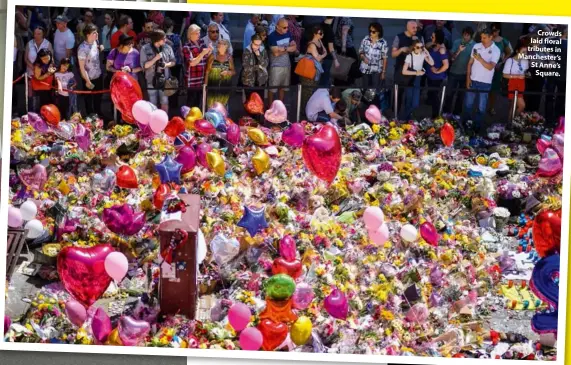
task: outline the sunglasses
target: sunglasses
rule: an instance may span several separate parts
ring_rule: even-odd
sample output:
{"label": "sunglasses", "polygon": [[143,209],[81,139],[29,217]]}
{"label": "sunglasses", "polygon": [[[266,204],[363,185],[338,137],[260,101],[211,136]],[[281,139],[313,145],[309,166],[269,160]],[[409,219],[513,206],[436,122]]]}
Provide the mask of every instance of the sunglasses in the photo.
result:
{"label": "sunglasses", "polygon": [[417,46],[413,49],[418,49],[419,50],[423,48],[421,46]]}
{"label": "sunglasses", "polygon": [[376,34],[379,32],[375,30],[370,29],[372,30],[369,30],[370,33]]}
{"label": "sunglasses", "polygon": [[209,31],[209,33],[220,33],[220,31],[219,30],[215,30],[213,31]]}
{"label": "sunglasses", "polygon": [[321,35],[322,37],[323,33],[324,32],[318,32],[317,35]]}

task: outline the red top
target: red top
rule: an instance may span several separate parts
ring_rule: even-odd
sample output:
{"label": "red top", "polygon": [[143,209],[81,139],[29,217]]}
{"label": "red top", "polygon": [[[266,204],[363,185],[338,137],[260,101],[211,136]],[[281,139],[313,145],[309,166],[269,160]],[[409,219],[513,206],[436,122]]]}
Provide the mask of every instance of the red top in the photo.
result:
{"label": "red top", "polygon": [[[111,37],[110,41],[110,45],[112,49],[117,48],[119,45],[119,38],[121,34],[124,34],[120,31],[116,31]],[[127,34],[129,36],[134,38],[135,44],[137,41],[137,35],[134,31],[130,30]]]}

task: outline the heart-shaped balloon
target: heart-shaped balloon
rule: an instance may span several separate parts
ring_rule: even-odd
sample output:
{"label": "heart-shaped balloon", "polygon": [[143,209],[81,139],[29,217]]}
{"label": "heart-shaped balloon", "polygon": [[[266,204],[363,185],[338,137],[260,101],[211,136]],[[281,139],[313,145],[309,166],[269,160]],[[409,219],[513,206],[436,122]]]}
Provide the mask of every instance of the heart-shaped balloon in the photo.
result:
{"label": "heart-shaped balloon", "polygon": [[221,114],[223,118],[227,118],[228,117],[228,113],[226,108],[223,104],[219,102],[215,102],[209,109],[209,111],[215,111]]}
{"label": "heart-shaped balloon", "polygon": [[439,235],[436,229],[432,223],[427,221],[420,225],[420,234],[423,239],[431,245],[436,247],[438,244],[439,239]]}
{"label": "heart-shaped balloon", "polygon": [[108,315],[103,308],[99,307],[96,311],[93,317],[91,325],[94,336],[101,344],[106,341],[113,328],[112,329],[112,324],[110,319]]}
{"label": "heart-shaped balloon", "polygon": [[552,139],[551,146],[558,154],[563,162],[564,158],[564,135],[562,134],[555,134]]}
{"label": "heart-shaped balloon", "polygon": [[41,133],[46,133],[49,129],[49,127],[45,120],[39,115],[35,113],[31,112],[30,111],[27,115],[27,119],[29,124],[37,131]]}
{"label": "heart-shaped balloon", "polygon": [[202,119],[203,117],[201,110],[197,107],[192,107],[185,117],[185,122],[186,128],[190,130],[194,129],[194,125],[196,121]]}
{"label": "heart-shaped balloon", "polygon": [[378,107],[372,104],[371,104],[365,112],[365,116],[368,121],[373,124],[380,124],[382,118],[381,113]]}
{"label": "heart-shaped balloon", "polygon": [[339,289],[335,288],[324,300],[324,306],[327,312],[333,317],[339,319],[345,320],[348,314],[348,310],[349,308],[348,304],[348,300],[344,293],[342,293]]}
{"label": "heart-shaped balloon", "polygon": [[565,117],[563,116],[562,115],[559,119],[559,123],[557,127],[555,128],[554,133],[555,134],[564,134],[565,130]]}
{"label": "heart-shaped balloon", "polygon": [[259,323],[257,327],[263,335],[263,339],[262,348],[265,351],[272,351],[280,345],[286,340],[288,332],[288,328],[287,324],[283,323],[277,323],[269,319],[262,319]]}
{"label": "heart-shaped balloon", "polygon": [[225,175],[226,169],[225,163],[220,153],[216,150],[217,151],[212,151],[207,153],[206,156],[207,164],[209,169],[221,177]]}
{"label": "heart-shaped balloon", "polygon": [[257,128],[250,128],[247,133],[248,137],[257,145],[261,146],[265,146],[268,145],[268,141],[267,137],[263,131],[261,129]]}
{"label": "heart-shaped balloon", "polygon": [[23,169],[18,172],[18,176],[23,184],[30,189],[36,191],[42,191],[47,180],[47,172],[46,167],[40,164],[36,164],[30,169]]}
{"label": "heart-shaped balloon", "polygon": [[107,168],[101,173],[97,173],[93,175],[92,182],[91,186],[94,192],[99,193],[106,193],[113,189],[115,185],[116,181],[115,173],[111,169]]}
{"label": "heart-shaped balloon", "polygon": [[239,253],[240,249],[240,243],[235,239],[231,239],[227,238],[224,234],[219,233],[211,240],[210,244],[210,248],[213,256],[215,260],[221,267],[230,261]]}
{"label": "heart-shaped balloon", "polygon": [[78,145],[82,150],[87,151],[88,151],[91,145],[91,131],[82,124],[77,124],[75,128],[75,140]]}
{"label": "heart-shaped balloon", "polygon": [[305,136],[305,131],[303,125],[299,123],[293,123],[290,127],[283,131],[282,136],[282,141],[288,145],[294,148],[298,148],[302,147]]}
{"label": "heart-shaped balloon", "polygon": [[133,107],[136,102],[143,99],[142,91],[139,84],[130,74],[123,72],[115,72],[110,83],[111,98],[115,106],[122,115],[122,119],[129,123],[134,124],[136,121],[132,113]]}
{"label": "heart-shaped balloon", "polygon": [[279,250],[280,256],[288,262],[292,262],[296,260],[296,256],[297,250],[296,243],[291,235],[285,235],[280,241],[279,246]]}
{"label": "heart-shaped balloon", "polygon": [[561,210],[556,211],[548,210],[543,210],[535,217],[532,228],[532,236],[535,248],[540,257],[545,257],[549,255],[560,251],[561,237]]}
{"label": "heart-shaped balloon", "polygon": [[115,251],[110,244],[100,244],[95,246],[86,248],[70,246],[65,247],[59,252],[57,260],[57,271],[65,289],[79,302],[88,308],[100,298],[110,285],[112,279],[107,273],[105,269],[105,259],[109,253]]}
{"label": "heart-shaped balloon", "polygon": [[225,117],[219,112],[215,110],[211,109],[210,109],[205,113],[204,118],[205,119],[209,122],[217,129],[219,125],[224,124],[225,124]]}
{"label": "heart-shaped balloon", "polygon": [[546,136],[542,136],[542,137],[538,139],[536,143],[536,147],[540,154],[543,154],[547,148],[551,146],[551,140],[550,138]]}
{"label": "heart-shaped balloon", "polygon": [[57,126],[55,130],[56,135],[62,139],[66,141],[67,141],[71,140],[74,136],[74,128],[72,124],[68,122],[60,122]]}
{"label": "heart-shaped balloon", "polygon": [[46,104],[48,105],[43,105],[41,108],[40,113],[44,120],[49,124],[55,127],[57,127],[61,119],[60,111],[59,110],[56,105],[52,104]]}
{"label": "heart-shaped balloon", "polygon": [[106,208],[103,210],[102,219],[105,224],[112,232],[129,236],[136,234],[141,230],[145,223],[145,213],[141,212],[135,213],[132,207],[126,203],[121,205],[116,205],[110,208]]}
{"label": "heart-shaped balloon", "polygon": [[201,120],[197,120],[194,124],[194,130],[195,130],[199,133],[204,136],[208,136],[213,135],[216,133],[216,129],[214,125],[210,122],[204,119],[199,119]]}
{"label": "heart-shaped balloon", "polygon": [[547,148],[543,154],[541,159],[538,165],[537,175],[541,177],[552,177],[558,174],[562,171],[563,165],[561,159],[557,153],[553,148]]}
{"label": "heart-shaped balloon", "polygon": [[301,283],[296,286],[295,291],[292,297],[293,307],[299,310],[303,310],[309,307],[309,306],[313,300],[315,295],[312,286],[306,283]]}
{"label": "heart-shaped balloon", "polygon": [[204,167],[208,167],[207,156],[208,153],[212,151],[212,146],[206,142],[202,142],[197,146],[196,153],[198,160],[199,164],[203,166]]}
{"label": "heart-shaped balloon", "polygon": [[290,276],[294,279],[299,278],[303,272],[302,269],[302,264],[300,260],[295,260],[291,262],[287,261],[284,258],[280,257],[273,260],[272,270],[272,274],[276,275],[277,274],[286,274]]}
{"label": "heart-shaped balloon", "polygon": [[184,174],[193,170],[196,165],[196,154],[192,147],[184,146],[180,150],[175,160],[182,165],[182,173]]}
{"label": "heart-shaped balloon", "polygon": [[274,100],[271,106],[271,108],[266,111],[264,115],[265,119],[270,122],[275,124],[279,124],[287,120],[287,109],[281,100]]}
{"label": "heart-shaped balloon", "polygon": [[342,151],[340,138],[335,128],[330,125],[324,125],[318,132],[313,135],[306,138],[303,144],[302,150],[302,154],[306,167],[316,176],[320,179],[325,181],[331,184],[335,178],[341,164]]}
{"label": "heart-shaped balloon", "polygon": [[132,167],[125,165],[121,165],[117,171],[116,176],[116,183],[119,187],[128,189],[133,187],[133,189],[138,187],[138,180],[135,172]]}
{"label": "heart-shaped balloon", "polygon": [[248,100],[244,105],[244,106],[246,110],[249,114],[264,114],[264,109],[263,111],[264,105],[263,100],[257,92],[253,92],[250,96]]}
{"label": "heart-shaped balloon", "polygon": [[262,149],[258,147],[256,151],[252,157],[252,162],[254,169],[258,175],[260,175],[269,170],[271,165],[269,155]]}
{"label": "heart-shaped balloon", "polygon": [[167,184],[161,184],[157,189],[154,194],[153,197],[153,205],[154,205],[156,209],[160,210],[163,208],[164,202],[166,198],[171,192],[170,186]]}
{"label": "heart-shaped balloon", "polygon": [[124,346],[136,346],[147,336],[150,331],[150,325],[148,322],[141,320],[137,320],[129,316],[124,316],[119,319],[118,326],[118,330],[120,339]]}
{"label": "heart-shaped balloon", "polygon": [[452,146],[454,142],[455,136],[455,132],[453,127],[447,121],[442,127],[440,133],[443,144],[448,147]]}
{"label": "heart-shaped balloon", "polygon": [[227,123],[226,128],[226,137],[229,143],[233,145],[235,145],[239,144],[241,136],[240,129],[239,125],[236,124],[232,122],[233,123]]}
{"label": "heart-shaped balloon", "polygon": [[176,137],[185,130],[185,123],[183,119],[177,116],[171,119],[164,130],[165,134],[166,134],[170,137],[174,138]]}

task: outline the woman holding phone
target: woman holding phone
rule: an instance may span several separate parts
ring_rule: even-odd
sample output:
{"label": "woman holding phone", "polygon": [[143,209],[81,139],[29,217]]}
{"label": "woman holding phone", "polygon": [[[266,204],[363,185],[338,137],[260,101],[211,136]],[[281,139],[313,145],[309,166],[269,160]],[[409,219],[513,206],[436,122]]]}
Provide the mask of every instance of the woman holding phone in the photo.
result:
{"label": "woman holding phone", "polygon": [[434,60],[419,39],[413,41],[411,46],[412,52],[406,56],[402,70],[402,74],[406,80],[407,86],[405,92],[405,107],[401,114],[400,120],[409,120],[413,112],[420,104],[420,88],[422,76],[425,74],[425,70],[423,66],[425,62],[430,66],[434,66]]}

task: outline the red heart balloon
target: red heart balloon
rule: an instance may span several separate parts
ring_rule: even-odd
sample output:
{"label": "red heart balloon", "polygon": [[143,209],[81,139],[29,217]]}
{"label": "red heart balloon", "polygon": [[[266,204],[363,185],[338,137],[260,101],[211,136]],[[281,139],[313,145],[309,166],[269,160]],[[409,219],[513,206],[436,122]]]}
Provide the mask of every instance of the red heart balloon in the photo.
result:
{"label": "red heart balloon", "polygon": [[297,260],[289,262],[285,259],[281,257],[274,259],[272,266],[272,274],[275,275],[282,273],[288,275],[294,279],[296,279],[300,277],[302,273],[302,264],[300,260]]}
{"label": "red heart balloon", "polygon": [[126,165],[121,165],[116,174],[116,185],[122,188],[138,188],[138,182],[137,177],[135,171],[131,167]]}
{"label": "red heart balloon", "polygon": [[440,132],[441,138],[445,146],[450,147],[454,142],[455,136],[455,132],[453,127],[449,123],[445,123],[442,127]]}
{"label": "red heart balloon", "polygon": [[280,345],[286,340],[288,332],[288,326],[284,323],[280,323],[274,322],[268,319],[262,319],[258,325],[258,329],[262,333],[263,337],[262,349],[265,351],[272,351]]}
{"label": "red heart balloon", "polygon": [[60,112],[57,106],[53,104],[42,105],[40,112],[41,115],[47,123],[53,126],[58,126],[59,122],[60,122],[61,118]]}
{"label": "red heart balloon", "polygon": [[185,131],[185,123],[183,119],[179,117],[173,117],[169,122],[164,130],[165,134],[166,134],[170,137],[174,138],[176,137],[184,131]]}
{"label": "red heart balloon", "polygon": [[264,114],[264,109],[263,111],[264,104],[262,99],[258,93],[257,92],[253,92],[250,96],[248,100],[244,105],[245,108],[248,113],[253,114]]}
{"label": "red heart balloon", "polygon": [[201,119],[196,121],[194,125],[194,129],[199,133],[205,136],[208,136],[213,135],[216,133],[216,129],[213,124],[208,121],[204,119]]}
{"label": "red heart balloon", "polygon": [[165,200],[168,195],[170,194],[171,190],[169,185],[167,184],[161,184],[157,189],[154,194],[153,199],[153,203],[155,207],[159,210],[161,210],[163,206]]}
{"label": "red heart balloon", "polygon": [[130,75],[124,72],[116,72],[111,80],[110,84],[111,98],[116,108],[121,112],[123,120],[134,125],[136,122],[132,113],[133,105],[138,101],[143,99],[142,91],[138,82]]}
{"label": "red heart balloon", "polygon": [[311,136],[307,137],[304,141],[302,148],[302,154],[306,167],[317,177],[331,184],[335,178],[340,167],[342,154],[340,138],[335,128],[330,125],[324,125],[318,132]]}
{"label": "red heart balloon", "polygon": [[562,212],[561,209],[557,211],[547,210],[542,211],[535,217],[532,228],[532,236],[535,248],[540,257],[545,257],[560,251],[561,237],[561,216]]}
{"label": "red heart balloon", "polygon": [[108,254],[114,251],[110,244],[99,244],[99,245],[87,248],[83,248],[70,246],[63,248],[58,255],[57,262],[57,268],[59,276],[66,290],[79,302],[88,308],[100,298],[110,285],[112,279],[107,273],[105,267],[105,260]]}

